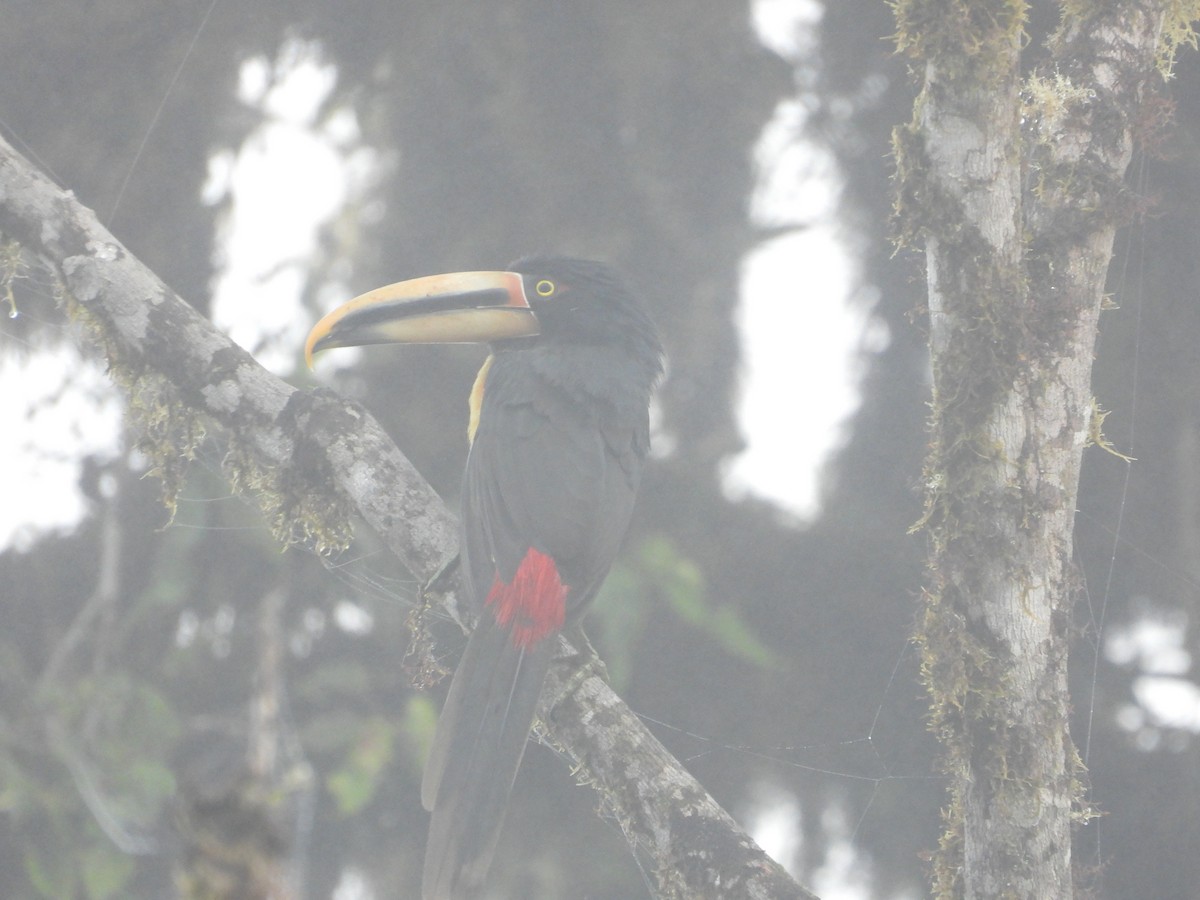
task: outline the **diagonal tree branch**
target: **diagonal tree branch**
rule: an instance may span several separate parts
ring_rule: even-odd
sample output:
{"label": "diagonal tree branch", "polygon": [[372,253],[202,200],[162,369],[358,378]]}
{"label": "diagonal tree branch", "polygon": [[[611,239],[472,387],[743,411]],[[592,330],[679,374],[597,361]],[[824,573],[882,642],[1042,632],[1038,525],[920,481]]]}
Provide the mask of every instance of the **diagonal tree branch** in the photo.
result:
{"label": "diagonal tree branch", "polygon": [[[131,409],[140,417],[167,470],[168,500],[173,489],[171,468],[189,454],[206,421],[225,428],[233,447],[228,464],[236,487],[251,490],[283,539],[305,538],[319,548],[345,542],[351,510],[362,517],[419,580],[430,581],[454,556],[457,546],[456,519],[367,411],[324,390],[301,391],[272,375],[183,301],[125,249],[70,192],[59,189],[0,138],[0,233],[44,261],[63,281],[71,310],[101,343],[114,377],[131,391]],[[600,677],[562,665],[551,674],[542,702],[550,700],[545,729],[603,796],[603,804],[621,824],[633,849],[651,855],[663,897],[812,898],[752,841],[654,737]],[[452,593],[443,598],[451,615],[462,622]]]}

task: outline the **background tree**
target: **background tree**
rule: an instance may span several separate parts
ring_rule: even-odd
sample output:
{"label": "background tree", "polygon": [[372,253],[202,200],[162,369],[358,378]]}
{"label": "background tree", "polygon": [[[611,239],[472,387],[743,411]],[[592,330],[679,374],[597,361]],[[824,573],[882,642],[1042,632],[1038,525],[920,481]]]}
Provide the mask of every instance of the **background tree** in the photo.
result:
{"label": "background tree", "polygon": [[1079,781],[1083,770],[1068,732],[1067,666],[1069,613],[1074,577],[1073,529],[1082,452],[1090,444],[1103,444],[1103,414],[1090,393],[1092,360],[1116,225],[1129,206],[1124,186],[1144,95],[1159,79],[1189,23],[1164,6],[1116,3],[1101,10],[1065,9],[1046,62],[1022,79],[1025,4],[898,4],[899,46],[925,67],[912,125],[897,132],[900,219],[905,232],[925,238],[933,396],[924,524],[932,542],[920,639],[924,676],[933,698],[932,724],[943,744],[943,765],[952,782],[948,826],[934,870],[938,896],[1073,896],[1070,854],[1072,820],[1090,817]]}
{"label": "background tree", "polygon": [[[873,896],[921,891],[944,788],[933,767],[909,635],[923,547],[904,532],[917,518],[926,392],[923,335],[905,320],[920,296],[911,258],[892,259],[886,231],[888,132],[908,115],[910,86],[884,37],[896,28],[883,5],[850,1],[826,7],[815,52],[798,63],[794,89],[784,65],[754,44],[744,9],[717,3],[568,9],[530,1],[493,9],[448,2],[435,11],[380,4],[257,4],[254,11],[130,2],[86,10],[54,2],[5,18],[0,107],[7,128],[180,293],[207,313],[216,223],[228,210],[199,202],[211,158],[252,138],[264,115],[235,99],[240,65],[310,40],[338,74],[319,121],[353,111],[365,147],[394,151],[373,189],[330,222],[304,293],[313,308],[343,282],[360,288],[422,271],[489,265],[540,247],[611,258],[645,287],[670,346],[673,371],[662,396],[661,448],[612,597],[592,623],[618,684],[637,710],[682,730],[658,730],[720,802],[749,821],[767,794],[799,798],[805,840],[793,863],[806,881],[851,840]],[[278,555],[265,523],[224,487],[225,442],[196,435],[195,455],[170,528],[139,460],[98,455],[80,471],[94,511],[83,527],[0,559],[10,593],[2,665],[6,817],[0,821],[0,880],[9,895],[161,896],[170,889],[169,797],[204,799],[237,782],[257,720],[276,721],[294,801],[281,823],[312,897],[362,878],[380,891],[415,880],[424,828],[414,791],[433,704],[411,692],[401,657],[416,587],[360,529],[358,546],[323,570],[301,554]],[[1105,320],[1094,393],[1112,410],[1108,436],[1141,460],[1131,468],[1103,453],[1083,471],[1077,551],[1088,592],[1076,610],[1075,732],[1088,759],[1095,803],[1109,814],[1082,834],[1077,860],[1102,872],[1098,892],[1188,897],[1198,877],[1186,774],[1196,758],[1186,721],[1163,720],[1146,687],[1163,680],[1162,655],[1102,653],[1163,612],[1186,609],[1193,591],[1194,356],[1192,294],[1194,186],[1192,59],[1175,87],[1180,119],[1160,157],[1138,156],[1139,192],[1163,194],[1111,288],[1124,309]],[[863,297],[891,337],[884,350],[865,355],[864,402],[829,473],[822,517],[801,529],[763,501],[727,499],[719,466],[739,445],[732,409],[738,357],[731,322],[740,256],[760,237],[745,216],[750,147],[775,103],[792,91],[810,111],[808,135],[836,153],[845,182],[841,215],[863,257]],[[593,795],[571,785],[549,753],[530,753],[517,790],[499,874],[512,896],[634,896],[646,888],[612,827],[592,817]],[[448,360],[418,353],[366,360],[337,386],[364,401],[444,497],[454,496],[465,444],[446,412],[458,406],[478,360],[467,351]],[[5,348],[31,359],[62,336],[50,278],[20,269],[13,286],[21,317],[5,323]],[[1033,45],[1056,23],[1039,7],[1028,27]],[[454,657],[454,630],[442,629],[436,654]],[[787,415],[804,416],[805,383]],[[807,296],[801,276],[784,304]]]}

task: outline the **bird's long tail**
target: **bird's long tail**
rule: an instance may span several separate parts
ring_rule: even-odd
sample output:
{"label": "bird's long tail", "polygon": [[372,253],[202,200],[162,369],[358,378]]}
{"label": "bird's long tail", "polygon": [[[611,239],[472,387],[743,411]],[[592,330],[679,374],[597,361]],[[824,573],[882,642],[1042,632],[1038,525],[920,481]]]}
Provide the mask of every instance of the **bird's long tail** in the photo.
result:
{"label": "bird's long tail", "polygon": [[432,816],[423,872],[423,897],[427,900],[467,900],[479,894],[502,826],[506,806],[524,751],[543,682],[556,645],[552,634],[534,642],[515,639],[514,630],[498,623],[489,609],[483,613],[456,671],[439,722],[422,783],[422,803]]}

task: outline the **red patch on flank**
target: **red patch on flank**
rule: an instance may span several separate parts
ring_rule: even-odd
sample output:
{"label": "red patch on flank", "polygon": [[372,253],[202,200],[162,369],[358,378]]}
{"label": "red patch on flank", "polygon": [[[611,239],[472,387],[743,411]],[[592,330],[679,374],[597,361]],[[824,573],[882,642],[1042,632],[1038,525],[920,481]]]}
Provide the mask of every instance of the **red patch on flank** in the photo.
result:
{"label": "red patch on flank", "polygon": [[550,634],[558,632],[563,626],[565,618],[565,599],[568,589],[561,581],[554,561],[548,556],[531,547],[521,562],[511,582],[504,583],[497,574],[485,601],[486,605],[491,606],[497,622],[502,626],[511,628],[511,635],[514,645],[529,648]]}

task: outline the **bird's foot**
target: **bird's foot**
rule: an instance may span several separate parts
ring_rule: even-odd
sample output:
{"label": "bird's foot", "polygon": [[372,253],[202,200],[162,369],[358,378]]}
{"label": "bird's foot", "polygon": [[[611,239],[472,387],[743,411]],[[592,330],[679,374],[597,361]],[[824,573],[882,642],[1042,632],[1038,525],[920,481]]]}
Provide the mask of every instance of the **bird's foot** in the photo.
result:
{"label": "bird's foot", "polygon": [[581,626],[576,625],[566,631],[565,638],[577,651],[571,659],[575,660],[575,666],[586,671],[590,674],[596,674],[607,683],[609,678],[607,667],[595,649]]}
{"label": "bird's foot", "polygon": [[447,559],[437,571],[420,590],[420,595],[423,602],[427,603],[429,596],[443,595],[453,590],[456,586],[454,579],[454,574],[460,565],[460,554],[456,552],[453,556]]}
{"label": "bird's foot", "polygon": [[563,700],[571,695],[589,678],[596,676],[608,683],[608,672],[606,666],[580,626],[576,626],[564,632],[564,637],[575,651],[573,654],[557,657],[554,666],[566,668],[567,672],[560,682],[560,687],[555,698],[549,707],[551,710]]}

